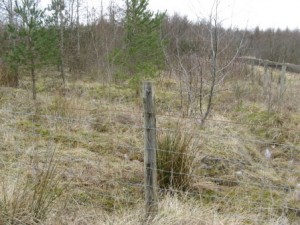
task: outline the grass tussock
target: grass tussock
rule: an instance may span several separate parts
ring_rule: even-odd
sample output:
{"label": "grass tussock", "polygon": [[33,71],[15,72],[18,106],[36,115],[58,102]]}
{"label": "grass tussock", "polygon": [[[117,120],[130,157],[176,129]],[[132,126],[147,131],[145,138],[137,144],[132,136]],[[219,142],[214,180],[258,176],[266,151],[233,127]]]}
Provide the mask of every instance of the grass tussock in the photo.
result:
{"label": "grass tussock", "polygon": [[162,189],[166,189],[187,190],[191,184],[192,178],[193,158],[193,137],[189,135],[182,132],[169,133],[165,132],[159,136],[158,141],[157,161],[158,177],[158,184]]}
{"label": "grass tussock", "polygon": [[48,162],[41,168],[36,168],[33,174],[27,174],[20,171],[15,179],[10,176],[10,182],[7,180],[2,182],[2,190],[0,198],[0,206],[1,224],[41,224],[57,206],[55,204],[57,199],[61,197],[66,188],[62,183],[56,173],[56,168],[52,155]]}

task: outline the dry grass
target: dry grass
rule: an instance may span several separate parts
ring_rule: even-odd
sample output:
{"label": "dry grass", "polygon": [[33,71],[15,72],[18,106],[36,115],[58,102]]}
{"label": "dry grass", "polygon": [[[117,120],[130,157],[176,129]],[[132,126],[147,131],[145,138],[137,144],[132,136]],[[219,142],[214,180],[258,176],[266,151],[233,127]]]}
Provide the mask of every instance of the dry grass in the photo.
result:
{"label": "dry grass", "polygon": [[[31,101],[30,80],[25,77],[21,82],[19,89],[0,88],[0,133],[0,176],[6,184],[0,193],[1,218],[0,223],[11,224],[13,219],[29,224],[141,224],[144,215],[143,190],[143,124],[141,100],[136,98],[135,91],[124,85],[103,86],[99,83],[86,81],[74,81],[67,83],[66,88],[63,92],[57,86],[57,80],[46,76],[41,76],[38,82],[39,93],[37,102]],[[170,140],[178,146],[183,146],[179,150],[194,157],[185,161],[184,157],[177,158],[172,164],[182,165],[181,160],[189,163],[181,173],[187,174],[188,192],[174,191],[171,196],[161,194],[159,204],[160,208],[159,213],[151,224],[271,224],[299,224],[299,213],[300,203],[297,197],[296,188],[300,181],[299,135],[300,123],[298,91],[300,87],[300,77],[289,73],[288,80],[289,88],[285,96],[284,107],[277,111],[278,107],[273,107],[271,113],[267,110],[261,87],[256,83],[252,85],[248,79],[238,80],[238,88],[229,80],[224,84],[226,91],[217,96],[214,103],[214,112],[207,122],[205,128],[201,127],[195,118],[182,118],[178,91],[179,85],[175,78],[159,78],[156,85],[157,103],[157,122],[159,129],[164,129],[168,142],[159,148],[172,151],[175,145],[170,145]],[[42,194],[34,195],[36,189],[38,193],[52,193],[56,186],[63,187],[68,183],[68,189],[61,196],[43,197],[45,203],[52,203],[42,214],[34,215],[37,203],[31,204],[33,196],[46,196]],[[55,173],[48,169],[49,149],[57,149],[54,156],[56,168]],[[272,151],[272,158],[267,160],[264,154],[267,147]],[[179,130],[182,136],[170,135],[169,131]],[[47,189],[42,189],[37,185],[47,182]],[[13,212],[13,208],[19,209],[17,218]],[[17,208],[15,203],[18,198],[22,200]],[[165,170],[174,170],[168,166]],[[36,183],[37,179],[45,181]]]}
{"label": "dry grass", "polygon": [[53,209],[55,205],[56,200],[60,198],[68,186],[61,184],[63,183],[57,175],[55,165],[53,161],[53,153],[46,162],[39,161],[34,162],[30,170],[24,166],[19,165],[15,174],[3,175],[2,180],[2,190],[0,193],[0,208],[1,222],[4,224],[39,224],[46,219]]}
{"label": "dry grass", "polygon": [[[104,212],[99,212],[91,211],[85,215],[83,210],[82,213],[82,217],[74,219],[74,217],[69,215],[49,219],[46,224],[60,224],[65,221],[65,224],[79,224],[124,225],[122,224],[131,225],[143,224],[154,225],[187,225],[191,224],[196,225],[224,225],[222,224],[231,225],[250,224],[273,225],[295,225],[298,223],[289,223],[287,217],[274,215],[270,214],[268,218],[264,218],[260,215],[245,211],[242,209],[234,213],[227,214],[223,214],[218,211],[217,207],[208,207],[192,199],[180,199],[175,196],[167,196],[159,202],[159,214],[150,222],[144,222],[144,214],[143,205],[139,204],[135,207],[129,210],[122,210],[113,214],[115,215],[108,214]],[[74,221],[71,223],[68,221]]]}

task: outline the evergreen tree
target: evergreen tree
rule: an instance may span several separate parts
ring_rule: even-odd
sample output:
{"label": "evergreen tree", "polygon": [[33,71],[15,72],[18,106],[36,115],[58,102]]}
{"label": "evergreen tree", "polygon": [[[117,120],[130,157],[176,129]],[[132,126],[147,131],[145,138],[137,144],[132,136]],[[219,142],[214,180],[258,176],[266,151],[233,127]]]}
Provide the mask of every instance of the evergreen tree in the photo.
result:
{"label": "evergreen tree", "polygon": [[65,85],[65,81],[64,62],[64,32],[66,21],[64,13],[65,8],[65,4],[64,0],[52,0],[50,5],[49,7],[49,11],[52,11],[52,15],[50,16],[48,20],[52,25],[54,24],[55,33],[57,34],[56,36],[59,41],[57,44],[57,48],[59,48],[58,61],[57,59],[60,72],[60,75],[62,79],[64,85]]}
{"label": "evergreen tree", "polygon": [[122,65],[126,72],[133,77],[138,80],[143,76],[150,77],[154,76],[158,70],[162,69],[164,64],[164,56],[163,47],[164,43],[160,36],[160,30],[164,14],[157,13],[155,14],[148,9],[148,0],[126,0],[126,13],[124,22],[125,34],[125,48],[122,50],[117,58],[117,62]]}
{"label": "evergreen tree", "polygon": [[55,58],[58,53],[55,47],[56,39],[51,29],[47,29],[44,25],[44,10],[39,9],[36,0],[23,0],[19,2],[16,1],[15,10],[17,16],[20,22],[20,26],[13,26],[9,25],[8,30],[16,40],[15,45],[11,46],[11,50],[7,56],[7,60],[10,64],[15,65],[21,66],[25,69],[30,71],[31,76],[32,80],[32,87],[33,99],[36,99],[36,68],[51,61]]}

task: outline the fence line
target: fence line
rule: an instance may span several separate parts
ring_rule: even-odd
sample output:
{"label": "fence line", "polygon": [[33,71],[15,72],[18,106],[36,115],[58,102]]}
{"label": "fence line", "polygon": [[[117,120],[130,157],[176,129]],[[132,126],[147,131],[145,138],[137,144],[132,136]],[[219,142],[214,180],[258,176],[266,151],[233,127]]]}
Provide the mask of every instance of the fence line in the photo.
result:
{"label": "fence line", "polygon": [[[172,129],[158,127],[154,130],[161,132],[180,133],[191,135],[195,138],[200,138],[204,136],[207,137],[212,137],[220,139],[225,140],[233,139],[245,142],[266,145],[273,145],[287,148],[291,148],[295,149],[300,150],[300,145],[286,144],[279,143],[272,140],[266,141],[259,140],[246,138],[243,138],[239,136],[233,135],[220,135],[209,132],[200,131],[193,131],[181,129],[180,131]],[[67,120],[68,124],[69,125],[71,121],[76,122],[81,122],[92,123],[96,125],[98,124],[99,125],[104,124],[99,122],[98,123],[93,120],[93,119],[90,120],[74,119],[70,117],[53,116],[49,115],[39,115],[40,117],[50,119],[48,118],[52,118],[58,121],[62,122]],[[123,124],[119,126],[140,130],[141,131],[145,129],[145,127],[143,126],[131,125]],[[26,114],[28,117],[28,115],[32,116],[35,114]],[[32,127],[32,130],[34,130],[34,127]]]}
{"label": "fence line", "polygon": [[[127,124],[119,124],[118,128],[136,129],[140,134],[145,130],[150,133],[183,133],[191,136],[196,139],[207,138],[214,138],[222,144],[222,141],[233,139],[246,143],[251,143],[265,145],[274,145],[281,148],[286,148],[290,151],[296,150],[300,150],[300,145],[279,143],[271,140],[268,141],[246,138],[241,135],[227,133],[223,135],[203,130],[174,129],[167,128],[163,125],[159,126],[152,126],[146,123],[143,125],[135,125],[141,123],[143,114],[145,119],[153,116],[167,118],[171,117],[179,119],[197,120],[197,117],[191,116],[184,118],[177,115],[161,114],[155,114],[154,109],[146,110],[120,110],[112,107],[108,109],[94,109],[90,110],[86,109],[66,108],[61,109],[74,110],[80,110],[94,113],[96,115],[101,112],[114,113],[124,113],[132,115],[139,115],[140,121],[132,121]],[[112,174],[111,179],[103,184],[113,181],[117,185],[123,186],[123,193],[114,194],[112,193],[97,193],[101,197],[112,198],[113,202],[112,206],[108,207],[106,202],[99,200],[102,208],[110,211],[119,204],[135,205],[137,200],[143,202],[142,192],[150,188],[152,192],[158,191],[158,197],[146,197],[149,200],[148,205],[150,206],[154,204],[157,208],[157,203],[153,203],[156,198],[159,200],[163,193],[167,192],[200,197],[205,194],[198,190],[190,190],[184,191],[171,188],[162,188],[153,184],[155,181],[155,176],[151,178],[147,177],[145,184],[141,180],[133,182],[129,179],[124,181],[120,180],[119,174]],[[146,156],[144,160],[146,170],[145,175],[153,175],[154,173],[163,172],[170,173],[174,175],[185,175],[201,182],[211,182],[219,188],[221,182],[233,182],[236,188],[243,188],[246,190],[253,188],[259,188],[262,196],[265,190],[271,189],[275,191],[280,191],[287,195],[295,191],[296,187],[288,184],[281,185],[269,179],[263,174],[259,177],[252,178],[248,173],[244,177],[239,175],[232,180],[219,174],[215,175],[201,175],[194,173],[190,173],[178,172],[171,170],[156,168],[152,160],[156,158],[153,154],[149,162]],[[32,112],[18,112],[0,109],[0,113],[4,113],[11,114],[12,117],[17,116],[37,116],[49,120],[54,120],[53,125],[60,125],[66,123],[71,126],[74,122],[86,125],[95,124],[101,125],[102,123],[89,118],[75,118],[67,116],[39,114]],[[254,170],[259,163],[267,163],[269,168],[276,172],[278,168],[273,168],[272,161],[258,162],[251,163],[246,160],[236,159],[217,156],[197,152],[197,153],[178,153],[182,156],[195,157],[196,154],[200,155],[199,161],[205,158],[218,161],[225,161],[236,166],[244,165],[244,168]],[[135,153],[144,151],[153,153],[154,148],[157,153],[174,153],[170,150],[161,148],[154,143],[148,146],[150,140],[154,139],[158,135],[154,134],[151,138],[145,138],[145,147],[138,147],[136,143],[126,145],[122,144],[122,140],[117,140],[113,143],[114,140],[110,140],[113,144],[114,148],[121,147],[126,148]],[[260,124],[252,124],[212,119],[208,119],[208,121],[216,122],[222,124],[230,124],[254,126],[259,126],[271,129],[284,129],[296,131],[300,130],[294,129],[267,126]],[[45,134],[40,134],[36,128],[39,127],[32,126],[29,130],[31,134],[44,139],[55,142],[56,135],[55,130]],[[72,131],[65,131],[64,141],[69,142],[78,141],[77,137],[82,137],[89,141],[93,141],[94,136],[90,135],[72,134]],[[279,206],[271,205],[271,209],[280,209],[293,210],[295,213],[300,212],[300,207],[289,207],[286,202],[280,202]],[[215,193],[204,197],[211,198],[211,201],[217,201],[223,198],[229,199],[230,197],[219,195]],[[249,201],[247,204],[252,204],[259,207],[265,207],[262,202]],[[117,173],[124,173],[132,168],[126,169],[127,161],[124,164]],[[141,192],[133,193],[126,189],[127,186],[137,188]],[[286,167],[279,172],[288,172],[292,174],[298,172]],[[13,126],[8,125],[10,131],[16,131],[19,129],[16,124]],[[209,147],[213,145],[207,141],[201,144]],[[9,130],[0,128],[0,132],[6,132]],[[154,212],[158,209],[150,209],[149,212]],[[69,156],[73,160],[78,157],[73,156]],[[74,185],[80,187],[80,180],[79,183]],[[143,162],[138,161],[140,167]],[[150,163],[155,167],[148,167]],[[296,155],[298,152],[291,152]],[[135,195],[139,197],[133,199]],[[274,194],[270,191],[269,195]],[[109,154],[115,154],[114,151]],[[106,133],[110,134],[111,130]],[[32,118],[33,123],[35,118]],[[92,159],[96,161],[99,159]],[[240,155],[235,156],[240,157]]]}
{"label": "fence line", "polygon": [[[300,129],[299,129],[284,127],[277,126],[267,125],[257,123],[237,122],[233,121],[216,119],[209,118],[205,121],[210,122],[217,122],[221,123],[237,125],[246,126],[257,126],[268,129],[273,129],[289,131],[295,131],[300,133]],[[76,119],[72,117],[63,116],[57,115],[51,115],[41,114],[33,112],[30,113],[18,112],[10,110],[0,110],[1,113],[6,113],[19,115],[30,116],[39,116],[45,118],[53,118],[63,120],[69,119],[70,120],[81,122],[91,122],[94,120],[92,119],[88,120]],[[63,107],[59,109],[85,111],[97,113],[105,112],[110,113],[116,113],[116,112],[129,114],[132,115],[136,115],[141,116],[143,115],[143,111],[120,110],[119,110],[115,108],[111,108],[106,110],[88,110],[77,108],[63,108]],[[197,121],[201,119],[201,117],[197,116],[187,116],[181,117],[180,113],[174,114],[170,114],[169,112],[165,112],[168,114],[162,114],[156,113],[156,117],[172,118],[180,120],[193,120]]]}
{"label": "fence line", "polygon": [[[172,170],[166,170],[158,168],[159,167],[155,168],[151,167],[152,170],[156,171],[156,173],[162,172],[166,172],[170,175],[166,175],[171,178],[167,178],[173,180],[175,175],[183,175],[192,177],[196,175],[192,174],[182,173],[181,170],[183,166],[181,164],[181,168],[179,168],[179,172],[177,171],[173,171],[173,167],[172,166]],[[221,177],[222,178],[211,177],[207,178],[207,176],[199,177],[201,176],[195,176],[198,178],[202,178],[206,180],[208,179],[208,180],[219,183],[220,182],[224,183],[225,179]],[[155,133],[158,130],[167,131],[170,133],[175,131],[171,129],[159,128],[153,128],[146,125],[145,126],[148,131],[152,129]],[[278,186],[269,186],[271,185],[265,183],[262,185],[258,183],[257,186],[261,188],[268,188],[278,189],[279,187]],[[227,182],[234,182],[235,185],[244,184],[248,185],[249,187],[249,182],[245,182],[238,180],[227,180]],[[150,113],[154,118],[155,116],[155,109],[154,107],[151,109],[145,110],[145,115],[149,114],[150,111],[152,113]],[[153,140],[149,140],[149,138],[145,139],[145,143],[146,147],[150,142],[156,142],[156,135],[154,135]],[[285,191],[290,191],[292,188],[288,186],[280,186],[280,190],[281,188]],[[180,132],[183,133],[191,134],[195,135],[196,133],[180,129]],[[147,183],[149,184],[151,189],[156,188],[156,186],[151,183]],[[284,144],[280,144],[281,147],[292,147]],[[147,155],[146,151],[150,150],[154,151],[153,150],[153,148],[149,149],[146,148],[145,153]],[[255,186],[255,182],[251,182],[250,186]],[[211,135],[211,133],[209,136],[217,137],[220,135]],[[240,137],[236,137],[238,136],[232,137],[232,135],[229,137],[236,139]],[[258,143],[262,143],[261,141],[257,142],[257,140],[251,140],[252,142],[254,141]],[[201,133],[201,136],[203,136],[203,133]],[[146,215],[148,215],[148,212],[146,212]],[[221,137],[224,138],[223,134]],[[157,142],[156,144],[153,145],[157,145]],[[178,131],[175,132],[178,133]],[[249,141],[249,139],[246,140]],[[182,157],[182,155],[179,156]],[[167,160],[169,159],[164,159]],[[173,160],[172,163],[173,165]]]}
{"label": "fence line", "polygon": [[[171,129],[161,128],[157,127],[155,130],[157,131],[175,133],[181,133],[179,132],[186,134],[193,135],[194,138],[209,137],[217,138],[223,140],[228,140],[232,139],[241,141],[249,143],[254,143],[264,145],[271,145],[288,148],[292,148],[295,149],[300,150],[300,145],[286,144],[279,143],[271,140],[267,141],[258,140],[252,139],[248,139],[237,136],[229,135],[231,136],[225,135],[218,135],[211,133],[201,131],[197,132],[193,132],[186,130],[179,130],[181,131]],[[121,126],[139,130],[141,131],[145,129],[147,127],[141,126],[133,126],[122,124]],[[92,122],[90,121],[75,120],[73,121],[80,122]],[[58,118],[59,120],[63,120],[64,119]],[[32,130],[34,130],[34,127],[32,127]],[[103,124],[101,123],[95,123],[98,124]],[[72,140],[72,138],[69,139]],[[39,135],[42,136],[44,135]]]}

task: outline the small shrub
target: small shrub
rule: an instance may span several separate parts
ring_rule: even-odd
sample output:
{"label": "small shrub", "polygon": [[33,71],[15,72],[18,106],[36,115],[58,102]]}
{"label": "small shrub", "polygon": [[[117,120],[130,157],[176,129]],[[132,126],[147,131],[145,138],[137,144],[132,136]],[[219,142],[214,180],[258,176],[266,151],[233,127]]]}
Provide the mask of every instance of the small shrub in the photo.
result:
{"label": "small shrub", "polygon": [[192,138],[186,134],[179,132],[174,133],[166,133],[159,136],[158,141],[157,161],[158,177],[158,183],[160,188],[167,189],[187,190],[190,185],[191,181],[192,166],[193,162],[192,149]]}
{"label": "small shrub", "polygon": [[17,87],[19,82],[18,81],[18,76],[17,71],[7,67],[4,63],[0,61],[0,86],[11,87]]}

